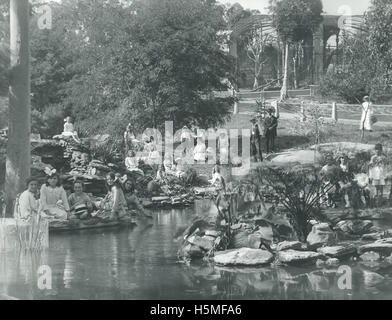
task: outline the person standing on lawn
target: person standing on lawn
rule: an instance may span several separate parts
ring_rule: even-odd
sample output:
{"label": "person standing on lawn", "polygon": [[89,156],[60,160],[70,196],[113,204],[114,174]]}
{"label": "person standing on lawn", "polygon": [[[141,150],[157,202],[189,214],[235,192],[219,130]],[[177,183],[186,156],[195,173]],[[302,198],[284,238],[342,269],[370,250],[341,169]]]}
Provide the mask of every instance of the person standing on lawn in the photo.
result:
{"label": "person standing on lawn", "polygon": [[251,122],[252,122],[251,141],[251,154],[254,158],[257,163],[260,160],[261,163],[263,160],[261,148],[261,134],[259,126],[256,122],[256,119],[252,119]]}
{"label": "person standing on lawn", "polygon": [[275,110],[272,108],[270,108],[265,119],[265,126],[264,133],[266,140],[266,152],[268,153],[275,152],[275,139],[277,135],[277,131],[278,121],[274,114]]}
{"label": "person standing on lawn", "polygon": [[371,117],[373,113],[373,109],[372,104],[368,95],[363,98],[364,101],[362,105],[362,114],[361,118],[360,129],[361,131],[365,131],[366,130],[371,132],[372,130],[372,124]]}

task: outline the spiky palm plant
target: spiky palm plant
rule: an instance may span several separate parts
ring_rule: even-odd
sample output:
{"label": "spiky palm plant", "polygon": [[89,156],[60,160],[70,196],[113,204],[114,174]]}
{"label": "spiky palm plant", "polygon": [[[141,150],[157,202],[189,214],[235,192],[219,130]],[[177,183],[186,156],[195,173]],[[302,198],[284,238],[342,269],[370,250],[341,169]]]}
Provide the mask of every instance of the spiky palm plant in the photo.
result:
{"label": "spiky palm plant", "polygon": [[[279,201],[287,210],[287,216],[299,240],[305,242],[310,230],[309,220],[313,218],[326,218],[321,215],[320,207],[325,203],[325,196],[333,190],[337,181],[339,180],[339,169],[331,170],[324,179],[320,176],[318,168],[312,165],[287,164],[281,165],[274,165],[268,164],[255,169],[248,178],[248,182],[256,186],[256,192],[262,193],[261,186],[267,186],[279,197]],[[263,196],[259,194],[260,199]]]}

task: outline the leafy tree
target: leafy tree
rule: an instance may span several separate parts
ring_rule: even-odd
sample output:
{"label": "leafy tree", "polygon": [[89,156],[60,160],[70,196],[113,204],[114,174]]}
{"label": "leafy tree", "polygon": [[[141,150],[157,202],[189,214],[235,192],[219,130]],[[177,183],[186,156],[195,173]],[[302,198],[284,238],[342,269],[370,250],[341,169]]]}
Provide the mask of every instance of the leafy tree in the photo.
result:
{"label": "leafy tree", "polygon": [[100,132],[119,133],[128,122],[132,122],[136,131],[148,127],[161,127],[165,120],[173,120],[176,129],[193,119],[197,119],[201,126],[217,125],[228,117],[232,98],[214,98],[212,94],[213,90],[225,90],[227,86],[221,83],[221,79],[232,73],[232,59],[219,48],[223,40],[218,31],[226,29],[223,17],[223,8],[213,1],[191,0],[159,1],[155,0],[128,2],[121,1],[89,0],[83,1],[67,0],[55,7],[53,11],[53,29],[47,33],[38,31],[33,46],[33,82],[34,104],[40,112],[52,105],[60,105],[64,115],[71,114],[76,118],[83,133],[88,134]]}
{"label": "leafy tree", "polygon": [[365,15],[365,20],[359,31],[352,33],[346,33],[343,39],[341,49],[344,53],[344,58],[334,71],[326,75],[321,82],[320,93],[324,96],[330,97],[350,103],[361,103],[363,95],[369,95],[373,101],[382,103],[389,98],[391,93],[392,39],[390,28],[392,21],[392,6],[388,1],[374,0],[369,10]]}
{"label": "leafy tree", "polygon": [[303,40],[321,23],[322,19],[321,15],[323,8],[321,0],[270,0],[270,5],[269,9],[272,15],[273,23],[281,40],[283,41],[285,49],[285,59],[283,84],[281,92],[281,100],[287,99],[288,94],[288,66],[290,49],[289,51],[290,44]]}

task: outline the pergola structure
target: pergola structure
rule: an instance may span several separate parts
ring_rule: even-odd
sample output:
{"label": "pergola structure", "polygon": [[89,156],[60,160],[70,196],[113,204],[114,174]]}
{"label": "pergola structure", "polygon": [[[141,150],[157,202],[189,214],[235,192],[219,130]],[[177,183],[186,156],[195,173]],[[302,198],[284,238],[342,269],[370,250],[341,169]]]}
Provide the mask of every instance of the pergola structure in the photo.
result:
{"label": "pergola structure", "polygon": [[[305,63],[310,66],[313,83],[317,84],[326,71],[333,58],[338,59],[339,40],[340,35],[344,32],[353,33],[367,31],[363,25],[363,16],[356,15],[352,16],[324,15],[323,20],[313,34],[312,38],[304,45],[309,51]],[[238,58],[238,41],[241,35],[246,31],[252,28],[261,27],[265,33],[277,34],[272,25],[272,20],[270,15],[254,15],[240,21],[234,26],[230,36],[230,52],[233,57]],[[336,37],[335,51],[328,52],[327,47],[332,37]],[[279,49],[277,41],[271,44],[277,49],[279,55]]]}

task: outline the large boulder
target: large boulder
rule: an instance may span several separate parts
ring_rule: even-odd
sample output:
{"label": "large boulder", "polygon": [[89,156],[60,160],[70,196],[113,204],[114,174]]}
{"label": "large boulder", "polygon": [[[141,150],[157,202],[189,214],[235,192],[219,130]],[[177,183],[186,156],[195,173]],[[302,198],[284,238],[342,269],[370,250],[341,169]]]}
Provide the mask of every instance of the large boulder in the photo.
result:
{"label": "large boulder", "polygon": [[208,238],[208,236],[201,237],[196,235],[192,235],[194,236],[189,237],[186,241],[191,244],[199,247],[204,251],[208,252],[209,251],[213,248],[214,242],[215,239]]}
{"label": "large boulder", "polygon": [[333,258],[337,258],[339,259],[351,257],[357,253],[357,249],[355,246],[351,245],[343,246],[344,245],[340,245],[336,246],[331,246],[319,248],[317,251],[322,254],[329,257]]}
{"label": "large boulder", "polygon": [[261,227],[259,226],[255,229],[250,228],[250,226],[243,224],[239,224],[232,227],[233,236],[232,239],[232,248],[252,248],[256,249],[260,248],[263,243],[271,243],[273,239],[273,232],[272,227],[268,226]]}
{"label": "large boulder", "polygon": [[370,251],[363,253],[360,257],[361,260],[363,261],[370,262],[379,261],[381,258],[380,254],[376,252]]}
{"label": "large boulder", "polygon": [[272,158],[268,159],[272,162],[279,163],[291,163],[310,164],[314,164],[315,160],[317,162],[321,160],[322,158],[321,154],[318,152],[313,151],[315,150],[290,150],[285,152],[274,154]]}
{"label": "large boulder", "polygon": [[237,266],[247,266],[266,265],[273,261],[274,255],[268,251],[259,249],[242,248],[240,249],[230,250],[217,253],[213,258],[214,262],[220,265]]}
{"label": "large boulder", "polygon": [[332,245],[336,243],[336,236],[334,232],[332,230],[327,223],[321,223],[313,225],[312,230],[309,234],[307,238],[307,242],[310,248],[318,248],[322,246],[328,245]]}
{"label": "large boulder", "polygon": [[356,235],[362,235],[370,232],[373,225],[372,221],[368,220],[344,220],[337,223],[335,228],[340,230],[346,233]]}
{"label": "large boulder", "polygon": [[315,263],[317,259],[322,257],[324,256],[320,253],[309,251],[300,251],[289,249],[291,250],[282,251],[278,252],[278,258],[279,262],[286,264],[290,264],[294,265],[301,264],[311,264]]}
{"label": "large boulder", "polygon": [[366,244],[359,247],[358,250],[359,254],[360,254],[371,251],[384,255],[391,255],[392,253],[392,243],[384,243],[380,242],[380,243],[375,242],[375,243]]}

